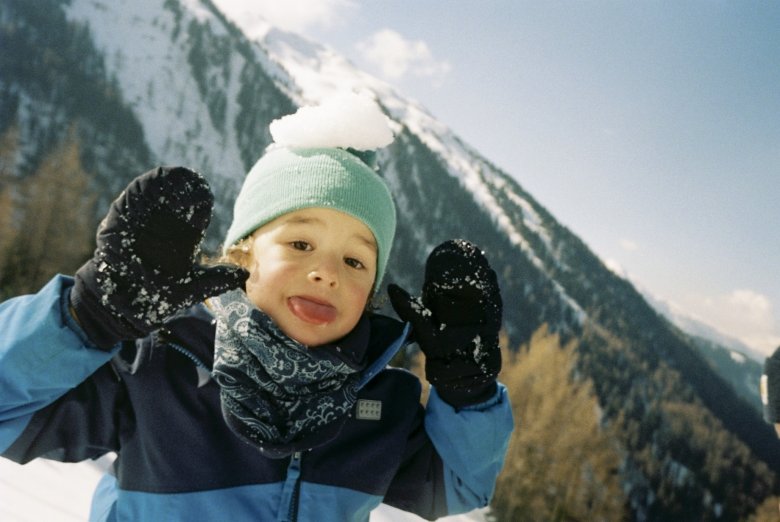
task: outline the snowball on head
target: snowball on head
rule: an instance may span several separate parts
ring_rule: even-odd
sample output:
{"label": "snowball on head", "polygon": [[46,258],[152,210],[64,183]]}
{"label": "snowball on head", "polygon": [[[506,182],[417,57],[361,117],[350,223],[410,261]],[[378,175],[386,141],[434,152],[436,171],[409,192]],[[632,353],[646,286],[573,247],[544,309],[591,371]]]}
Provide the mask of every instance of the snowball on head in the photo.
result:
{"label": "snowball on head", "polygon": [[349,92],[337,95],[326,100],[320,105],[302,107],[295,113],[273,121],[269,129],[275,143],[287,147],[315,148],[326,147],[350,148],[362,151],[374,150],[389,145],[393,140],[393,134],[387,118],[373,99],[368,94],[358,94]]}

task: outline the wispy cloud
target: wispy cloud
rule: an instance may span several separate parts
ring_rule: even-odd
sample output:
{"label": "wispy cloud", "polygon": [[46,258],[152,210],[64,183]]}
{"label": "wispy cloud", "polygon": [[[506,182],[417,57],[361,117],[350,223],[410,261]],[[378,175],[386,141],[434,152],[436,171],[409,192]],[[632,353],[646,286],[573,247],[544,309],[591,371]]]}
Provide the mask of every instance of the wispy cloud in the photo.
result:
{"label": "wispy cloud", "polygon": [[710,297],[690,297],[683,306],[705,322],[722,332],[738,339],[749,346],[768,355],[780,344],[780,328],[775,319],[773,305],[768,297],[758,292],[747,289],[739,289],[727,294]]}
{"label": "wispy cloud", "polygon": [[383,29],[373,34],[369,39],[358,43],[357,47],[363,58],[373,66],[379,69],[384,77],[391,80],[397,80],[407,75],[430,78],[435,82],[441,82],[449,73],[452,67],[446,60],[437,60],[434,56],[426,42],[419,40],[411,40],[391,29]]}

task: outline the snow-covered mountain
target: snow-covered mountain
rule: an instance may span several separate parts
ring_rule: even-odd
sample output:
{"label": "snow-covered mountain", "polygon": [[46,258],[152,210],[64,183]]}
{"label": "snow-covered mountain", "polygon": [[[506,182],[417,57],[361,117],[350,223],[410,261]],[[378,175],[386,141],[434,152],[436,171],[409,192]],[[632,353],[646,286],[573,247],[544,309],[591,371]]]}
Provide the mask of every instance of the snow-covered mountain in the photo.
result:
{"label": "snow-covered mountain", "polygon": [[157,164],[184,164],[200,170],[209,179],[217,199],[216,216],[208,235],[211,247],[217,245],[228,224],[231,203],[245,173],[271,140],[267,130],[270,121],[340,89],[371,91],[393,122],[397,140],[379,156],[382,172],[395,195],[399,210],[399,228],[386,279],[411,289],[420,288],[423,261],[432,247],[446,239],[462,236],[479,244],[487,253],[499,277],[505,305],[505,324],[511,348],[521,345],[542,324],[579,343],[577,376],[592,379],[607,424],[617,427],[617,442],[626,456],[620,472],[636,519],[744,517],[773,489],[780,461],[772,431],[700,355],[692,340],[658,314],[630,282],[615,275],[585,245],[520,186],[523,172],[505,173],[456,136],[418,104],[356,68],[332,50],[269,26],[250,38],[209,0],[3,0],[0,4],[0,133],[16,128],[20,145],[14,159],[17,176],[29,175],[46,152],[74,128],[80,139],[83,161],[101,195],[102,208],[134,176]]}
{"label": "snow-covered mountain", "polygon": [[695,346],[716,372],[729,383],[740,396],[751,404],[760,412],[762,408],[759,390],[759,383],[763,368],[763,361],[765,357],[738,340],[723,334],[712,327],[692,317],[676,306],[652,295],[644,290],[643,294],[651,306],[683,332],[689,336],[691,345]]}
{"label": "snow-covered mountain", "polygon": [[746,356],[762,363],[766,356],[742,342],[717,330],[712,326],[694,317],[677,305],[656,296],[648,289],[635,284],[644,297],[651,306],[683,331],[690,335],[706,339],[735,353],[735,359]]}
{"label": "snow-covered mountain", "polygon": [[759,384],[763,369],[763,362],[766,356],[760,353],[736,339],[720,332],[713,327],[693,317],[678,306],[654,295],[647,289],[637,284],[637,288],[650,305],[659,313],[688,336],[691,345],[697,348],[699,352],[716,372],[733,387],[738,394],[758,411],[762,411],[762,406],[759,389]]}

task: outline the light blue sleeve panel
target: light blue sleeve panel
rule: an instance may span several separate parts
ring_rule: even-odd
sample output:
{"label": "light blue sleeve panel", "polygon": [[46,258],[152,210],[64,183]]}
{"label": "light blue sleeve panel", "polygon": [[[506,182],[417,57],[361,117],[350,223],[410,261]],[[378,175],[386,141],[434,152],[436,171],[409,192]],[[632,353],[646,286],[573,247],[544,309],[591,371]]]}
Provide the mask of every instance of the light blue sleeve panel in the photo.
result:
{"label": "light blue sleeve panel", "polygon": [[496,395],[485,403],[457,409],[443,401],[432,386],[426,412],[425,427],[444,464],[444,476],[448,510],[450,514],[462,513],[487,505],[493,495],[496,480],[502,468],[514,424],[510,402],[505,386],[499,383]]}
{"label": "light blue sleeve panel", "polygon": [[36,294],[12,298],[0,304],[0,424],[0,452],[10,445],[26,424],[22,419],[48,405],[83,381],[109,360],[113,354],[94,347],[70,314],[68,306],[69,291],[73,283],[72,278],[60,275],[54,278]]}

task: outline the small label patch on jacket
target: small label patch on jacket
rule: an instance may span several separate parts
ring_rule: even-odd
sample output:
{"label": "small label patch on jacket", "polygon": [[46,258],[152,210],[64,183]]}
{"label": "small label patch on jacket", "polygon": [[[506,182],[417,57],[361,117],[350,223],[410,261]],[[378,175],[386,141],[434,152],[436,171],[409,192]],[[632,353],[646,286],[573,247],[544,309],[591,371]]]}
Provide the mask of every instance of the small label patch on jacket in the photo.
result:
{"label": "small label patch on jacket", "polygon": [[380,420],[381,418],[382,402],[377,400],[359,399],[356,404],[356,419],[363,420]]}

